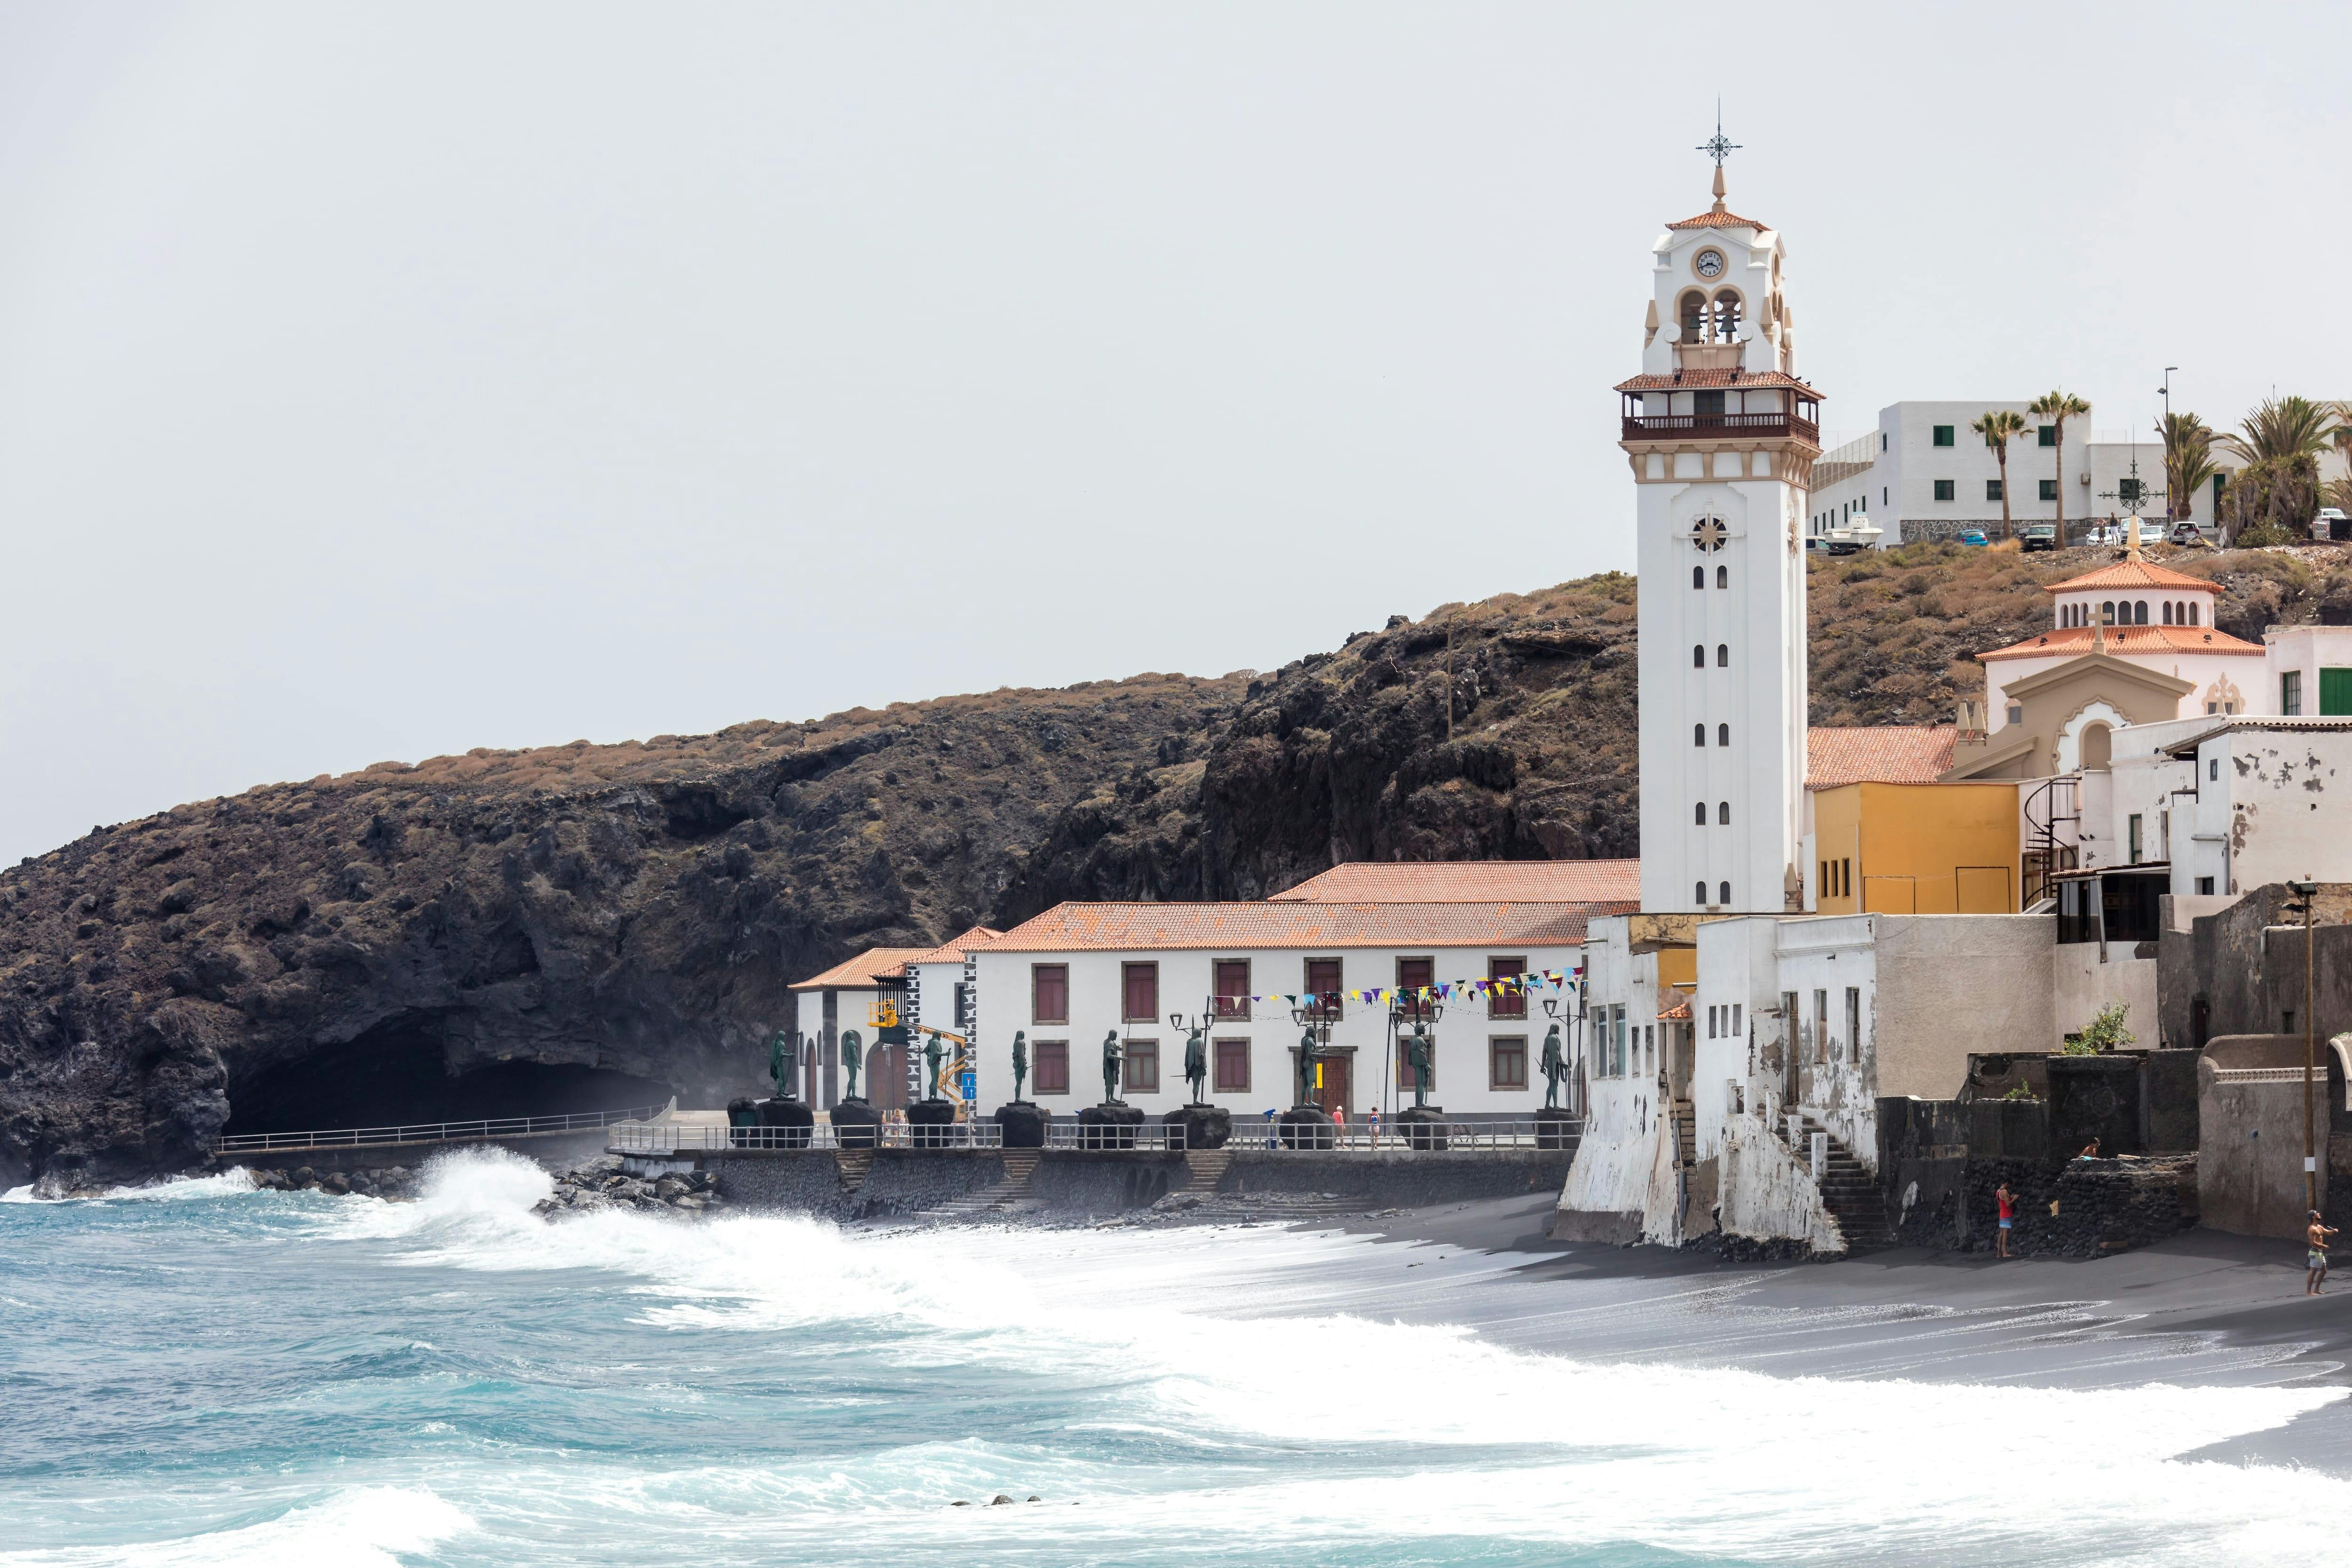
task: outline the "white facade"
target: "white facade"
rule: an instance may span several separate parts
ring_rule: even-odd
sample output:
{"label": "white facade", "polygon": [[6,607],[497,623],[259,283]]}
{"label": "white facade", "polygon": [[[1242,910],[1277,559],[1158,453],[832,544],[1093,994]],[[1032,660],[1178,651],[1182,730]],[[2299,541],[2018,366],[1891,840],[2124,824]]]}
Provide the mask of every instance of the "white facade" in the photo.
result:
{"label": "white facade", "polygon": [[[1397,986],[1400,959],[1428,960],[1433,979],[1445,982],[1486,977],[1496,957],[1523,959],[1528,970],[1572,970],[1580,950],[1566,944],[1498,948],[1367,947],[1096,950],[1021,947],[1017,932],[973,956],[977,984],[978,1105],[982,1115],[1013,1098],[1012,1050],[1015,1031],[1024,1034],[1034,1071],[1024,1096],[1059,1115],[1102,1101],[1101,1047],[1107,1034],[1118,1034],[1131,1068],[1121,1098],[1152,1115],[1176,1110],[1191,1099],[1183,1075],[1186,1035],[1168,1023],[1169,1014],[1197,1020],[1210,1010],[1218,963],[1246,962],[1252,994],[1304,994],[1308,988],[1307,959],[1339,960],[1343,989]],[[1450,1003],[1433,1029],[1434,1057],[1430,1103],[1457,1116],[1528,1115],[1544,1103],[1539,1064],[1544,1035],[1553,1020],[1543,1001],[1574,995],[1562,988],[1516,998],[1467,998]],[[1287,1108],[1297,1099],[1296,1051],[1302,1030],[1283,1003],[1260,1002],[1211,1022],[1207,1103],[1223,1106],[1238,1118]],[[1349,1000],[1330,1030],[1330,1087],[1357,1119],[1377,1107],[1386,1114],[1414,1103],[1411,1089],[1400,1090],[1387,1005]],[[1156,1018],[1124,1018],[1128,966],[1155,965]],[[1038,1015],[1038,967],[1062,967],[1067,976],[1062,1019]],[[1041,1089],[1034,1071],[1041,1046],[1065,1047],[1068,1070],[1065,1087]],[[1515,999],[1526,1016],[1507,1016]]]}
{"label": "white facade", "polygon": [[1797,382],[1780,235],[1724,212],[1673,225],[1653,247],[1653,296],[1643,375],[1619,388],[1628,400],[1623,439],[1637,485],[1643,908],[1653,911],[1779,911],[1803,906],[1801,840],[1807,720],[1805,571],[1800,535],[1808,471],[1818,447],[1808,418],[1819,396]]}
{"label": "white facade", "polygon": [[[1969,426],[1990,411],[2014,412],[2025,419],[2028,429],[2010,442],[2005,486],[2011,524],[2051,523],[2062,513],[2068,521],[2127,516],[2138,508],[2160,528],[2168,511],[2161,442],[2152,422],[2140,431],[2095,429],[2087,414],[2066,421],[2062,440],[2049,421],[2027,412],[2031,399],[1904,401],[1881,409],[1875,430],[1826,452],[1806,515],[1805,533],[1816,539],[1856,515],[1867,514],[1883,532],[1877,543],[1885,549],[1910,539],[1953,537],[1972,528],[1994,535],[2002,518],[2002,470],[1995,453]],[[2216,491],[2210,480],[2191,497],[2188,516],[2209,532],[2215,526]],[[2341,455],[2331,451],[2321,457],[2322,482],[2346,472]],[[2225,475],[2241,465],[2224,451],[2216,450],[2213,461]],[[2135,508],[2129,481],[2138,479],[2146,503]]]}

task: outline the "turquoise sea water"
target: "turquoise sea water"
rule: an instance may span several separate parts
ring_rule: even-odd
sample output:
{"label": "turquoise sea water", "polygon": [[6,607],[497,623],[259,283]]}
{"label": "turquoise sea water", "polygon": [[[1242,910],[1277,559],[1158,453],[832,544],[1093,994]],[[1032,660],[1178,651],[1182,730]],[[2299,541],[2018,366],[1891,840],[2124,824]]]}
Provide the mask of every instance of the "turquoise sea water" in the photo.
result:
{"label": "turquoise sea water", "polygon": [[1507,1351],[1461,1331],[1332,1314],[1315,1289],[1372,1256],[1367,1240],[1277,1230],[859,1232],[777,1217],[693,1222],[609,1213],[548,1226],[528,1215],[547,1177],[506,1155],[444,1162],[418,1203],[253,1192],[234,1176],[89,1201],[0,1205],[0,1564],[450,1564],[1138,1563],[2317,1563],[2346,1560],[2352,1483],[2279,1469],[2183,1463],[2175,1455],[2308,1411],[2337,1390],[2130,1386],[2086,1393],[1792,1378]]}

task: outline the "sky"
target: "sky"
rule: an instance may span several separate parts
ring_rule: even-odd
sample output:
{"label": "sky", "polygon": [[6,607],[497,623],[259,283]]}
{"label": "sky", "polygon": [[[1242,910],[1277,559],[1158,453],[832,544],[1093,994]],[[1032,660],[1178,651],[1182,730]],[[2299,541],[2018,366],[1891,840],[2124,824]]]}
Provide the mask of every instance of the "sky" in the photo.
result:
{"label": "sky", "polygon": [[1897,398],[2025,398],[2059,384],[2092,399],[2098,430],[2148,425],[2167,364],[2175,402],[2226,427],[2273,390],[2347,397],[2347,6],[1581,6],[1547,4],[155,4],[15,0],[0,8],[0,865],[179,801],[467,748],[643,738],[999,686],[1276,666],[1399,614],[1631,566],[1633,498],[1610,386],[1638,371],[1651,246],[1665,223],[1706,209],[1718,94],[1732,206],[1783,232],[1801,371],[1826,393],[1824,434],[1862,433]]}

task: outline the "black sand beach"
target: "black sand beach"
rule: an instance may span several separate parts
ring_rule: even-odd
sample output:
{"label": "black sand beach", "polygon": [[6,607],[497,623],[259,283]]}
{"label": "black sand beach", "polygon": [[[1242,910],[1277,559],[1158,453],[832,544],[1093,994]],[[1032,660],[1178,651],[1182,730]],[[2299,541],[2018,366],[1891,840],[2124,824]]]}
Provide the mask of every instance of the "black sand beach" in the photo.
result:
{"label": "black sand beach", "polygon": [[[1727,1264],[1704,1256],[1546,1239],[1549,1197],[1521,1197],[1417,1209],[1393,1217],[1324,1222],[1381,1242],[1318,1282],[1314,1308],[1385,1321],[1457,1324],[1502,1345],[1585,1359],[1736,1367],[1783,1377],[1863,1378],[2086,1389],[2157,1383],[2184,1385],[2352,1385],[2352,1276],[2339,1277],[2319,1299],[2304,1296],[2303,1251],[2290,1243],[2197,1230],[2139,1251],[2094,1260],[1993,1258],[1898,1249],[1832,1263]],[[2293,1464],[2352,1477],[2352,1399],[2343,1399],[2286,1427],[2198,1451],[2196,1458]],[[1295,1280],[1283,1311],[1299,1309]]]}

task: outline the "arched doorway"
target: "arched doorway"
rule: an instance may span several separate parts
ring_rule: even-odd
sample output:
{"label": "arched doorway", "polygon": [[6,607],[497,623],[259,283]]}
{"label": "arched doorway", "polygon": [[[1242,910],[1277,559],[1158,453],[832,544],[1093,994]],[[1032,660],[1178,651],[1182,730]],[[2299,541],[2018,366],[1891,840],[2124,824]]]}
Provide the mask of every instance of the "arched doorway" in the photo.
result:
{"label": "arched doorway", "polygon": [[2111,767],[2113,730],[2109,726],[2101,722],[2094,722],[2084,727],[2080,737],[2081,766],[2086,771],[2103,771]]}

